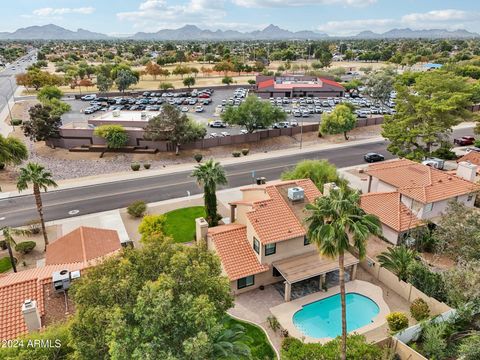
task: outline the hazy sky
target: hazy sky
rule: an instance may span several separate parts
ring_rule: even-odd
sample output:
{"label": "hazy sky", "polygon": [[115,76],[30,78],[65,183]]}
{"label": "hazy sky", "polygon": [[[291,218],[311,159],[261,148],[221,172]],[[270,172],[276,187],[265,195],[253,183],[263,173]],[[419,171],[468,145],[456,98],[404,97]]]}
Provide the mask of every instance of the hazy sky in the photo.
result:
{"label": "hazy sky", "polygon": [[201,28],[248,31],[260,29],[271,23],[290,30],[314,30],[336,35],[345,35],[354,34],[362,30],[383,31],[396,27],[408,27],[416,29],[434,28],[461,29],[480,32],[480,0],[293,0],[94,0],[17,0],[13,1],[1,0],[0,7],[3,11],[3,16],[0,26],[0,31],[12,31],[21,27],[53,23],[73,30],[80,28],[110,34],[130,34],[140,31],[152,32],[165,28],[175,28],[188,24],[197,25]]}

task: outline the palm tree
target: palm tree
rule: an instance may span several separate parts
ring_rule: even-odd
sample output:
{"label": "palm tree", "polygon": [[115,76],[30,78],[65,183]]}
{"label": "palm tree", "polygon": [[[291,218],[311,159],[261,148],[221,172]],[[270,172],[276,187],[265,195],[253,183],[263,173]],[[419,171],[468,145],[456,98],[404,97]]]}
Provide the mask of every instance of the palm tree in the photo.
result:
{"label": "palm tree", "polygon": [[330,195],[317,198],[315,202],[311,204],[307,204],[306,209],[309,213],[306,219],[308,226],[308,235],[311,241],[317,245],[320,254],[331,258],[338,258],[339,268],[339,278],[341,301],[342,325],[341,359],[346,360],[346,341],[347,337],[346,318],[345,283],[344,254],[351,246],[357,250],[360,258],[364,257],[366,252],[365,245],[367,238],[372,234],[379,234],[381,231],[380,222],[376,216],[365,213],[359,204],[360,197],[358,192],[345,188],[331,191]]}
{"label": "palm tree", "polygon": [[216,189],[217,185],[226,185],[227,181],[226,174],[224,169],[219,162],[215,162],[212,158],[204,163],[197,165],[190,176],[195,177],[199,186],[203,186],[204,192],[204,200],[207,219],[210,226],[214,226],[218,225],[219,217],[217,213],[217,208]]}
{"label": "palm tree", "polygon": [[0,165],[4,166],[10,164],[19,165],[24,160],[28,159],[28,152],[27,148],[24,143],[20,140],[11,136],[7,137],[0,135]]}
{"label": "palm tree", "polygon": [[408,276],[408,268],[411,263],[415,260],[416,254],[416,250],[410,249],[403,245],[392,248],[393,247],[388,247],[387,251],[383,252],[377,256],[377,258],[381,266],[397,275],[400,280],[406,281]]}
{"label": "palm tree", "polygon": [[14,272],[17,272],[16,264],[14,256],[13,257],[12,247],[16,245],[16,243],[13,237],[13,235],[22,235],[28,232],[24,230],[14,229],[10,227],[6,226],[2,227],[0,230],[2,233],[5,243],[7,247],[10,259],[11,264]]}
{"label": "palm tree", "polygon": [[214,359],[227,359],[231,360],[242,359],[251,359],[251,351],[247,343],[253,340],[245,334],[245,328],[239,324],[235,324],[230,328],[223,330],[214,341],[213,348],[213,353]]}
{"label": "palm tree", "polygon": [[52,178],[51,173],[45,170],[45,169],[42,165],[35,163],[28,163],[25,167],[21,168],[19,177],[17,181],[17,189],[20,191],[27,190],[30,182],[33,187],[33,192],[41,223],[45,244],[44,252],[47,250],[48,240],[43,213],[43,206],[41,196],[41,190],[47,191],[49,186],[56,187],[58,186]]}

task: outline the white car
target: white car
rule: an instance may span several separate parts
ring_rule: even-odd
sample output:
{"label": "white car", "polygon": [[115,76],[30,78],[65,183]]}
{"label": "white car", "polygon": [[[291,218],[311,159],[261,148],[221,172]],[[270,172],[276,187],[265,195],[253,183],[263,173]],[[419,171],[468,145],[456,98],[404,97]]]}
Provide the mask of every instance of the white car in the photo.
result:
{"label": "white car", "polygon": [[210,137],[212,138],[216,138],[220,136],[216,133],[214,132],[212,133],[210,133]]}
{"label": "white car", "polygon": [[195,108],[195,112],[199,113],[204,111],[204,108],[201,106],[196,106]]}
{"label": "white car", "polygon": [[240,132],[240,134],[248,134],[248,130],[244,129],[241,129]]}
{"label": "white car", "polygon": [[188,112],[189,110],[189,108],[185,106],[181,108],[181,111],[184,112]]}
{"label": "white car", "polygon": [[230,133],[226,132],[221,132],[221,134],[223,137],[230,136]]}
{"label": "white car", "polygon": [[208,123],[209,127],[218,128],[224,128],[226,127],[226,123],[223,122],[219,120],[215,120],[217,121],[212,121]]}
{"label": "white car", "polygon": [[96,99],[96,95],[94,94],[90,94],[92,95],[83,95],[85,96],[81,97],[81,100],[86,101],[91,101]]}

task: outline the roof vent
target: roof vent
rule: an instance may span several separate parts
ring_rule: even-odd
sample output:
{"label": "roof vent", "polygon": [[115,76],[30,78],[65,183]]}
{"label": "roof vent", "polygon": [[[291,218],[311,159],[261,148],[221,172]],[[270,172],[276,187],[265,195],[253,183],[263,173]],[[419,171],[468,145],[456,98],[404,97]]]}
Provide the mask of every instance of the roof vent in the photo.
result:
{"label": "roof vent", "polygon": [[288,195],[288,199],[295,202],[296,201],[303,201],[304,199],[304,189],[300,187],[295,187],[291,188],[288,188],[288,192],[287,190]]}

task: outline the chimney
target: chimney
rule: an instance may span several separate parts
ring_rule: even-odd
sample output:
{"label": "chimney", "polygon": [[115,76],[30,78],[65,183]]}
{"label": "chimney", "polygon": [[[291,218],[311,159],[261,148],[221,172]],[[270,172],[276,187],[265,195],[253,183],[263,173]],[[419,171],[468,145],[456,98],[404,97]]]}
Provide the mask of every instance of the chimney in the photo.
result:
{"label": "chimney", "polygon": [[195,219],[196,231],[196,241],[198,245],[202,242],[206,242],[207,239],[208,225],[207,221],[202,217],[201,218],[197,218]]}
{"label": "chimney", "polygon": [[22,313],[29,332],[39,331],[41,327],[41,321],[39,312],[36,300],[26,299],[22,305]]}
{"label": "chimney", "polygon": [[456,173],[457,176],[471,182],[475,181],[477,169],[477,165],[475,165],[469,162],[459,162],[458,165]]}
{"label": "chimney", "polygon": [[339,189],[337,185],[333,182],[329,183],[325,183],[323,187],[323,196],[329,196],[329,195],[332,190],[336,190]]}

